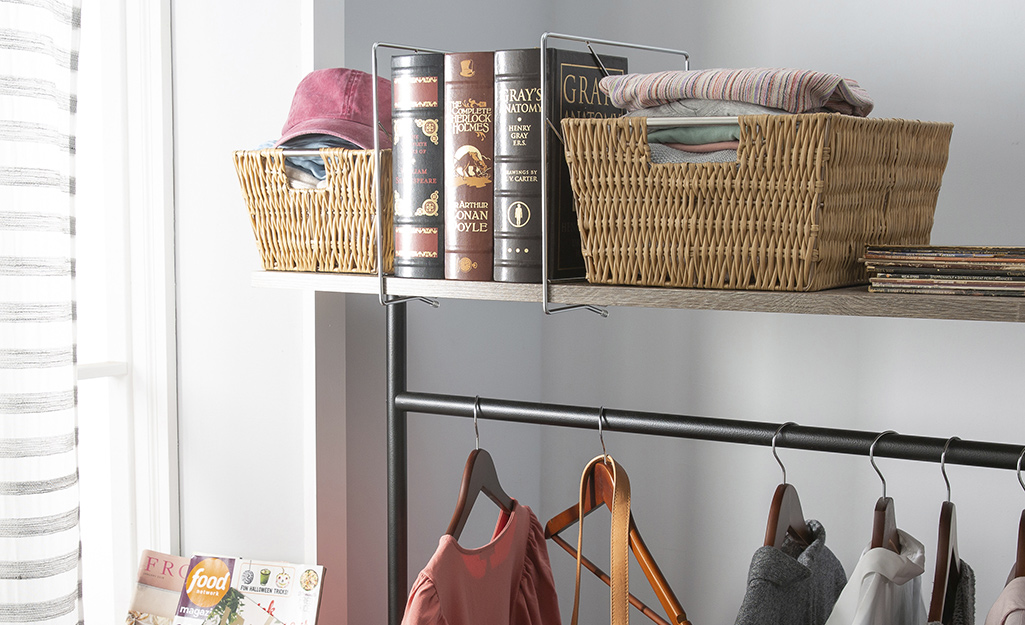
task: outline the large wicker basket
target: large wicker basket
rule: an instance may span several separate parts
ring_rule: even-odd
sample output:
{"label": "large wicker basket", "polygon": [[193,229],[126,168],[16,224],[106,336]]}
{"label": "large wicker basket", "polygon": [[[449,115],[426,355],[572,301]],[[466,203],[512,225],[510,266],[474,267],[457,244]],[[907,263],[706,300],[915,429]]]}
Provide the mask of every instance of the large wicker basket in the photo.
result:
{"label": "large wicker basket", "polygon": [[566,119],[562,121],[588,281],[607,284],[791,291],[810,291],[868,282],[864,266],[858,260],[867,244],[928,244],[953,124],[884,119],[869,119],[833,114],[740,117],[740,143],[735,163],[683,164],[651,164],[646,118]]}
{"label": "large wicker basket", "polygon": [[[375,273],[377,268],[376,204],[373,191],[374,155],[373,150],[349,150],[323,147],[320,151],[327,173],[327,187],[318,189],[292,189],[285,172],[285,153],[279,149],[234,152],[234,161],[264,268],[268,270],[325,272]],[[392,236],[392,195],[391,176],[385,175],[381,179],[384,208],[382,216],[385,273],[392,270],[394,258],[394,240]],[[382,171],[391,172],[391,150],[383,150],[381,160]]]}

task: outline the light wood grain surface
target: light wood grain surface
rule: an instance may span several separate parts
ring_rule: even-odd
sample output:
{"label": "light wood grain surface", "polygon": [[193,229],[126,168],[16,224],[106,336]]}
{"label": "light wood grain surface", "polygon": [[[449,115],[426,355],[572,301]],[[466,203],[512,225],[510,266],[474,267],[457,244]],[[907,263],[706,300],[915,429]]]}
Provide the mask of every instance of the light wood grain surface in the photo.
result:
{"label": "light wood grain surface", "polygon": [[[552,304],[590,304],[609,307],[617,306],[804,314],[1013,322],[1025,322],[1025,298],[1013,297],[913,295],[869,293],[866,286],[850,287],[807,293],[639,287],[596,285],[580,283],[550,284],[549,299]],[[443,299],[471,299],[496,301],[541,302],[541,285],[443,280],[418,280],[387,277],[384,283],[389,296],[424,296]],[[378,277],[369,275],[258,271],[252,277],[253,286],[349,293],[378,294]]]}

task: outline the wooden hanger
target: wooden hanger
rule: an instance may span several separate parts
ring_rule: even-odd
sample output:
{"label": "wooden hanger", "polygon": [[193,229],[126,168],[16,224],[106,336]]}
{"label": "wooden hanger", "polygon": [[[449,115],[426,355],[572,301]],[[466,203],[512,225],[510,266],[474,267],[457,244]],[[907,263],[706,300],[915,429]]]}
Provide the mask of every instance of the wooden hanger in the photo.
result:
{"label": "wooden hanger", "polygon": [[477,435],[477,418],[479,411],[479,398],[477,398],[474,408],[474,425],[477,448],[470,452],[465,466],[455,510],[446,534],[458,539],[468,518],[473,506],[481,491],[506,513],[511,513],[514,505],[512,498],[507,495],[500,484],[493,459],[487,451],[479,447],[479,435]]}
{"label": "wooden hanger", "polygon": [[811,532],[806,523],[800,500],[796,488],[786,482],[786,469],[776,451],[776,440],[784,428],[795,423],[788,422],[781,425],[772,438],[772,452],[783,473],[783,481],[776,488],[770,507],[764,542],[764,546],[771,546],[779,549],[788,535],[801,544],[807,546],[814,540]]}
{"label": "wooden hanger", "polygon": [[1020,518],[1018,536],[1015,568],[1014,569],[1014,578],[1020,578],[1025,577],[1025,510],[1023,510]]}
{"label": "wooden hanger", "polygon": [[770,508],[765,536],[764,545],[780,548],[788,535],[802,545],[807,546],[814,540],[805,520],[798,494],[795,487],[786,483],[781,483],[776,488]]}
{"label": "wooden hanger", "polygon": [[872,535],[871,548],[885,547],[900,554],[900,543],[895,516],[893,499],[889,497],[880,497],[877,501],[874,513],[873,531]]}
{"label": "wooden hanger", "polygon": [[490,454],[484,449],[476,449],[470,452],[465,466],[458,499],[454,513],[446,533],[458,539],[479,493],[483,492],[487,496],[505,512],[510,513],[513,508],[513,501],[503,490],[499,481],[493,460]]}
{"label": "wooden hanger", "polygon": [[954,598],[960,579],[960,561],[957,544],[956,531],[956,517],[954,503],[947,501],[942,504],[939,525],[939,537],[937,549],[936,564],[929,614],[929,622],[938,622],[949,625],[953,622]]}
{"label": "wooden hanger", "polygon": [[[672,625],[630,592],[628,598],[629,603],[658,625]],[[611,578],[599,567],[592,562],[585,556],[581,556],[581,562],[584,568],[586,568],[608,586],[611,586]],[[546,537],[561,547],[571,555],[576,557],[576,549],[572,546],[559,535],[553,535]]]}
{"label": "wooden hanger", "polygon": [[[1020,578],[1025,577],[1025,510],[1023,510],[1020,518],[1014,572],[1014,578]],[[1023,489],[1025,489],[1025,481],[1022,477],[1022,465],[1025,458],[1025,448],[1019,457],[1017,463],[1017,478]]]}
{"label": "wooden hanger", "polygon": [[[585,496],[582,503],[575,504],[555,516],[546,524],[545,535],[576,558],[577,550],[557,535],[580,520],[581,507],[585,516],[604,506],[612,511],[614,480],[605,462],[595,462],[590,470],[583,478],[585,482]],[[680,625],[689,624],[686,614],[644,542],[631,513],[629,521],[629,546],[669,618],[669,622]],[[628,598],[630,603],[641,610],[646,616],[661,625],[667,623],[630,593]],[[591,563],[587,561],[587,567],[606,583],[610,584],[610,579]],[[582,564],[587,559],[581,556]]]}
{"label": "wooden hanger", "polygon": [[958,551],[956,527],[956,509],[950,498],[950,484],[945,471],[945,456],[952,441],[961,439],[953,437],[945,444],[940,460],[941,472],[947,487],[947,500],[942,503],[939,521],[938,541],[934,579],[928,621],[951,625],[955,603],[954,599],[960,579],[960,560]]}
{"label": "wooden hanger", "polygon": [[886,496],[886,484],[885,479],[875,463],[874,454],[874,447],[880,439],[887,434],[897,434],[892,430],[888,430],[879,434],[872,443],[869,450],[870,462],[882,481],[883,489],[883,496],[878,499],[874,510],[872,539],[870,544],[871,548],[885,547],[900,554],[901,548],[895,516],[893,499]]}

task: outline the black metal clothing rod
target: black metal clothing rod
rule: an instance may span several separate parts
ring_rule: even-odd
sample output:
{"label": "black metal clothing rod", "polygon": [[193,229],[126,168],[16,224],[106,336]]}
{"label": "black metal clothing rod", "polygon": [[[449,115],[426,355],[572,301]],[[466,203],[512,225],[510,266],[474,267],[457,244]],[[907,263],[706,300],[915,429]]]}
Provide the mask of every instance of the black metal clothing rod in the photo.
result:
{"label": "black metal clothing rod", "polygon": [[[605,408],[603,430],[753,445],[770,446],[774,435],[783,424],[611,409]],[[599,408],[480,398],[478,417],[483,419],[590,429],[597,430]],[[807,426],[792,423],[777,436],[776,447],[868,456],[871,445],[881,433],[875,432]],[[955,440],[949,446],[945,460],[949,464],[1014,470],[1025,446],[969,440]],[[892,433],[881,437],[875,445],[874,456],[938,463],[948,439]],[[475,397],[400,391],[395,397],[395,406],[402,411],[473,418]]]}

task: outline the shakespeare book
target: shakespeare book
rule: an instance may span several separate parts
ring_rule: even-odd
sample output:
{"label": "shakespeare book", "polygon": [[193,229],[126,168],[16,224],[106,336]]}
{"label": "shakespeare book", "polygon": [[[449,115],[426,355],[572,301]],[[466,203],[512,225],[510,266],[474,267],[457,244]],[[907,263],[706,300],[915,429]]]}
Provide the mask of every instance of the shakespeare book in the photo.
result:
{"label": "shakespeare book", "polygon": [[436,279],[444,279],[444,183],[445,179],[444,140],[444,54],[425,53],[391,57],[393,109],[392,113],[393,141],[392,149],[395,256],[394,274],[398,277]]}
{"label": "shakespeare book", "polygon": [[494,191],[494,52],[472,52],[468,53],[446,53],[445,58],[445,218],[445,278],[450,279],[485,281],[493,281],[493,239],[492,228]]}

